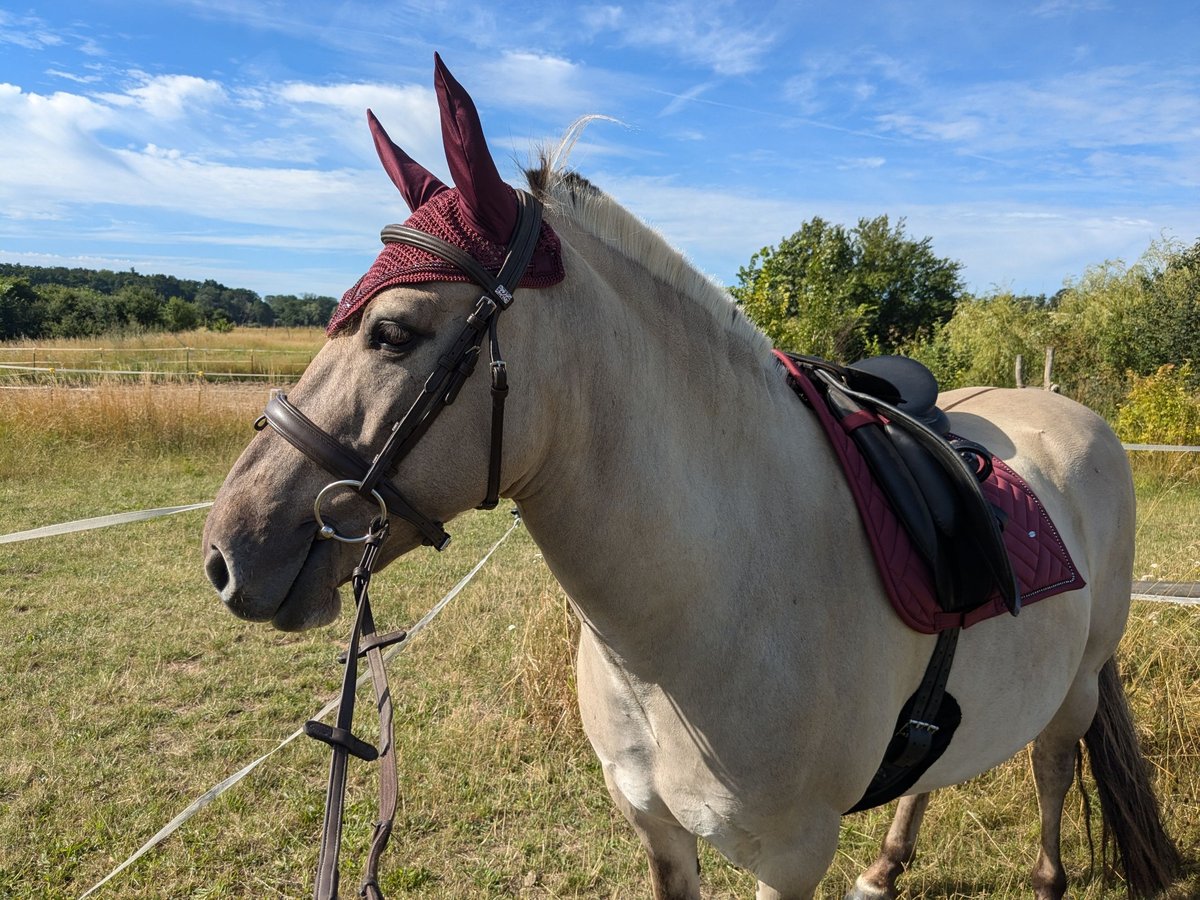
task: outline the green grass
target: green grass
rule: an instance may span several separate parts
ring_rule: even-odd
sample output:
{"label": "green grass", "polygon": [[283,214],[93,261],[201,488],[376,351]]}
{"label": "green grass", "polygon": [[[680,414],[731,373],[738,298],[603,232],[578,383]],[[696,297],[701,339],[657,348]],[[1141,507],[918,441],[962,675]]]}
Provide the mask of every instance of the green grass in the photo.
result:
{"label": "green grass", "polygon": [[1132,453],[1136,486],[1139,498],[1138,536],[1134,578],[1167,581],[1200,581],[1200,454],[1137,451]]}
{"label": "green grass", "polygon": [[[201,511],[123,527],[0,547],[0,675],[7,725],[0,749],[0,898],[77,898],[200,794],[283,739],[336,692],[345,622],[297,636],[238,621],[223,610],[201,572]],[[383,892],[391,898],[536,897],[648,897],[643,854],[629,828],[610,805],[597,764],[580,730],[570,667],[574,627],[563,596],[525,532],[519,530],[433,627],[391,665],[403,799],[392,847],[384,860]],[[267,389],[102,386],[91,391],[0,391],[0,534],[91,515],[210,499],[247,439]],[[302,897],[310,893],[327,767],[325,746],[299,738],[97,894],[102,898]],[[1194,866],[1178,897],[1200,897],[1195,851],[1200,833],[1200,609],[1137,603],[1123,655],[1131,699],[1158,781],[1170,827]],[[910,898],[1023,898],[1036,847],[1036,807],[1027,758],[1024,754],[987,775],[936,795],[922,838],[922,854],[906,882]],[[381,628],[412,623],[463,574],[509,525],[504,508],[454,521],[455,544],[444,554],[416,552],[377,577],[372,591]],[[1138,562],[1185,572],[1200,495],[1194,476],[1168,470],[1138,473],[1144,513]],[[847,817],[837,858],[819,896],[836,899],[877,851],[889,810]],[[342,895],[354,896],[376,800],[372,767],[351,764]],[[1121,887],[1087,879],[1088,858],[1078,794],[1067,802],[1066,853],[1077,899],[1118,900]],[[703,857],[705,898],[750,898],[754,880],[706,849]]]}

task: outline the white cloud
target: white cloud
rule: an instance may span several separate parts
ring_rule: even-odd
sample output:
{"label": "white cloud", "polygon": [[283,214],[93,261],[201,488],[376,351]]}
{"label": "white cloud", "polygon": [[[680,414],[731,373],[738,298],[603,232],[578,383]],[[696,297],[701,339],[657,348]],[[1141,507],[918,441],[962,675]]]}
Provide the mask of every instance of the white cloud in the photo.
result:
{"label": "white cloud", "polygon": [[263,103],[282,102],[291,116],[302,120],[301,130],[315,131],[325,140],[332,140],[351,152],[356,159],[365,163],[375,157],[367,128],[366,109],[372,108],[394,142],[431,169],[436,169],[442,158],[441,141],[436,98],[433,89],[419,86],[361,82],[324,84],[292,82],[261,93],[258,100]]}
{"label": "white cloud", "polygon": [[687,107],[690,103],[698,98],[704,93],[713,87],[713,82],[706,82],[694,86],[680,94],[673,94],[669,103],[658,113],[658,117],[666,117],[674,115]]}
{"label": "white cloud", "polygon": [[879,115],[879,122],[890,129],[923,138],[930,137],[985,148],[1012,148],[1048,146],[1097,147],[1190,143],[1200,138],[1200,98],[1195,71],[1125,66],[1096,68],[1032,82],[996,81],[951,90],[929,91],[913,98],[910,110]]}
{"label": "white cloud", "polygon": [[[380,197],[387,198],[386,179],[367,169],[335,169],[328,171],[282,166],[233,165],[193,151],[181,151],[171,137],[139,141],[135,150],[128,146],[130,137],[147,132],[146,117],[180,115],[174,103],[199,88],[202,94],[215,96],[210,88],[183,81],[155,80],[165,91],[89,97],[62,91],[48,96],[24,92],[12,85],[0,85],[0,129],[7,137],[0,145],[0,217],[48,218],[96,204],[175,212],[188,216],[206,216],[219,221],[291,226],[309,215],[326,226],[350,226],[348,217],[376,207]],[[359,126],[358,141],[370,148],[365,123]],[[191,127],[202,127],[206,121],[202,118]]]}
{"label": "white cloud", "polygon": [[17,16],[0,8],[0,44],[9,44],[32,50],[40,50],[61,45],[63,41],[62,37],[50,29],[43,20],[35,16]]}
{"label": "white cloud", "polygon": [[1043,18],[1052,18],[1065,16],[1080,12],[1093,12],[1111,9],[1111,4],[1106,0],[1044,0],[1031,10],[1033,16]]}
{"label": "white cloud", "polygon": [[876,169],[880,168],[886,164],[886,158],[878,156],[865,157],[844,158],[838,166],[839,169],[845,170],[868,169]]}
{"label": "white cloud", "polygon": [[81,75],[52,68],[46,70],[46,74],[73,82],[79,84],[94,84],[102,81],[102,76],[96,74],[88,75]]}
{"label": "white cloud", "polygon": [[775,31],[768,24],[757,24],[764,18],[746,12],[744,6],[723,0],[700,4],[687,0],[641,4],[633,15],[626,15],[621,7],[593,7],[583,22],[593,33],[608,30],[618,33],[625,44],[635,47],[653,48],[725,76],[744,75],[760,68],[762,57],[774,42]]}
{"label": "white cloud", "polygon": [[811,116],[828,112],[843,116],[873,102],[877,104],[893,94],[907,95],[919,91],[924,81],[924,75],[912,61],[898,59],[870,48],[864,48],[852,51],[809,51],[796,59],[800,70],[783,81],[783,96],[800,115]]}
{"label": "white cloud", "polygon": [[590,34],[602,31],[619,29],[624,17],[624,9],[619,5],[587,6],[580,13],[580,20]]}
{"label": "white cloud", "polygon": [[471,92],[480,108],[486,111],[488,106],[501,106],[511,109],[548,111],[573,118],[580,115],[610,111],[615,103],[610,97],[618,85],[605,73],[588,69],[563,57],[542,53],[509,51],[482,64],[477,77],[473,77]]}
{"label": "white cloud", "polygon": [[186,115],[194,116],[203,108],[223,102],[226,98],[224,88],[217,82],[188,75],[171,75],[151,76],[144,73],[136,72],[132,73],[141,83],[121,93],[106,93],[98,95],[99,99],[115,106],[134,106],[144,111],[153,118],[169,120],[182,118]]}
{"label": "white cloud", "polygon": [[911,114],[893,113],[879,116],[877,121],[885,130],[900,132],[913,137],[950,142],[970,142],[984,133],[983,121],[979,118],[967,115],[955,119],[945,118],[940,120]]}

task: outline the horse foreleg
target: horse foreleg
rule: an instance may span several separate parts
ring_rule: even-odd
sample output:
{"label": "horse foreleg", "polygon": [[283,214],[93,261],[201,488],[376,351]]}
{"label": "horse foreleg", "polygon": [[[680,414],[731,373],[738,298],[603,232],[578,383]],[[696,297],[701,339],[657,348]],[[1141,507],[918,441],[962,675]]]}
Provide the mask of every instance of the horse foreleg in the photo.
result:
{"label": "horse foreleg", "polygon": [[855,886],[846,894],[845,900],[895,900],[898,896],[896,881],[915,857],[917,835],[930,797],[928,793],[901,797],[893,820],[876,861],[857,878]]}
{"label": "horse foreleg", "polygon": [[813,900],[816,891],[836,852],[839,834],[840,815],[831,811],[821,814],[809,809],[805,815],[802,827],[782,827],[768,839],[764,839],[760,848],[761,854],[752,867],[759,881],[755,900]]}
{"label": "horse foreleg", "polygon": [[647,853],[653,896],[654,900],[700,900],[700,888],[699,867],[696,838],[679,825],[645,817],[631,818],[629,818]]}
{"label": "horse foreleg", "polygon": [[613,802],[634,828],[647,854],[653,895],[654,900],[701,900],[697,838],[677,823],[664,808],[661,815],[653,815],[631,804],[606,770],[605,779]]}

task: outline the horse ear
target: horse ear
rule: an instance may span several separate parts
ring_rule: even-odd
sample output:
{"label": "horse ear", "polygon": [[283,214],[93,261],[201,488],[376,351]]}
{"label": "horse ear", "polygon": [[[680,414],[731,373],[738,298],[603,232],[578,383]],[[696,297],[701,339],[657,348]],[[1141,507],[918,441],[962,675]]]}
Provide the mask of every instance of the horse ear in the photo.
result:
{"label": "horse ear", "polygon": [[415,211],[426,202],[449,188],[430,172],[414,160],[392,141],[372,111],[368,109],[367,113],[370,130],[380,159],[386,172],[402,194],[411,211]]}
{"label": "horse ear", "polygon": [[463,214],[477,231],[497,243],[506,245],[515,227],[517,214],[514,190],[502,180],[485,141],[477,110],[471,98],[446,68],[439,55],[435,54],[435,86],[439,102],[444,146],[452,178],[461,198]]}

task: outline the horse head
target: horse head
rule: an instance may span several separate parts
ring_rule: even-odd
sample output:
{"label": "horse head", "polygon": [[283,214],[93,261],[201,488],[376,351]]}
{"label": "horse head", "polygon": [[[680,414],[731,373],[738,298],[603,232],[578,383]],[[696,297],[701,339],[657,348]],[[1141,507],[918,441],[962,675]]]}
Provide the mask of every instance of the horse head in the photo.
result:
{"label": "horse head", "polygon": [[[531,343],[533,304],[517,302],[501,327],[495,322],[512,297],[494,281],[519,230],[525,198],[502,180],[489,150],[474,102],[436,56],[435,77],[445,151],[454,186],[447,186],[393,143],[370,111],[367,119],[381,162],[413,213],[403,226],[385,229],[385,247],[368,272],[344,296],[328,326],[329,339],[288,397],[273,399],[254,439],[235,464],[218,495],[204,531],[205,571],[229,609],[239,616],[293,631],[330,622],[341,608],[338,587],[350,579],[359,554],[355,545],[322,537],[362,532],[384,502],[392,524],[380,558],[381,565],[424,543],[443,544],[442,523],[500,490],[508,497],[534,471],[541,428],[531,418],[545,413],[533,390],[539,379],[526,377],[538,358]],[[550,227],[534,223],[526,236],[528,265],[515,274],[510,287],[550,287],[563,279],[560,243]],[[490,428],[498,375],[467,377],[481,351],[497,356],[500,340],[505,344],[501,375],[511,366],[520,385],[507,409],[508,433],[501,464]],[[372,483],[326,493],[315,512],[313,500],[331,480],[357,477]],[[479,265],[468,271],[436,250],[447,245]],[[370,465],[379,455],[404,420],[403,448],[388,449],[381,464]],[[328,462],[349,457],[348,471]],[[483,318],[476,334],[469,323]]]}

